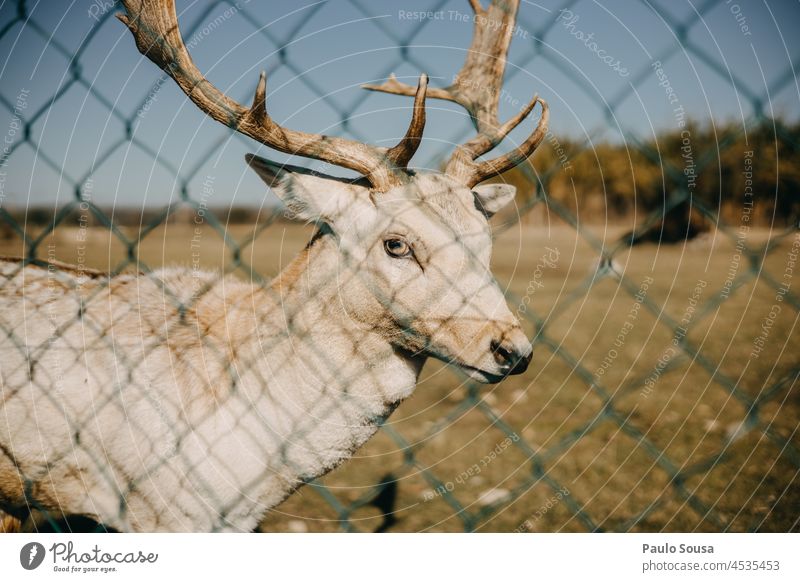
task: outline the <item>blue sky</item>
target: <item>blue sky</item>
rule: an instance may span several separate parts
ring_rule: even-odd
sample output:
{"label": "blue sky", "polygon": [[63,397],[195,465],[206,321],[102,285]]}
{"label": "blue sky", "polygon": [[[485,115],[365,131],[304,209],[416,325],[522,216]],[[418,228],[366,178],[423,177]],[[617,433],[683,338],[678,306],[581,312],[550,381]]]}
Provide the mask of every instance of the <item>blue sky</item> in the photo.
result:
{"label": "blue sky", "polygon": [[[90,176],[92,197],[98,205],[161,206],[184,191],[198,200],[209,177],[214,184],[212,206],[262,204],[266,190],[244,165],[243,155],[251,150],[280,161],[289,158],[226,130],[197,111],[170,80],[162,84],[157,68],[138,54],[128,31],[111,14],[118,11],[109,0],[84,1],[28,0],[26,18],[19,19],[17,2],[0,1],[0,129],[13,153],[5,162],[0,202],[7,207],[65,203]],[[506,119],[538,92],[552,105],[551,127],[558,133],[588,140],[647,138],[659,129],[675,127],[675,102],[695,119],[720,121],[749,119],[759,105],[766,114],[800,118],[800,92],[793,72],[800,58],[800,3],[793,0],[765,1],[595,0],[523,2],[511,51],[500,113]],[[181,25],[199,68],[219,87],[240,101],[249,101],[261,68],[268,72],[268,108],[275,119],[291,128],[348,136],[379,144],[393,143],[404,133],[410,111],[408,98],[365,92],[359,84],[379,81],[393,71],[411,81],[425,70],[436,84],[448,83],[461,65],[472,33],[468,0],[371,0],[194,2],[178,0]],[[450,104],[430,101],[425,140],[413,163],[419,167],[432,166],[457,143],[469,136],[471,127],[463,112]],[[29,141],[17,127],[13,107],[19,100],[18,116],[29,121]],[[505,148],[525,137],[533,121],[512,133]],[[663,75],[657,75],[653,62],[661,60]]]}

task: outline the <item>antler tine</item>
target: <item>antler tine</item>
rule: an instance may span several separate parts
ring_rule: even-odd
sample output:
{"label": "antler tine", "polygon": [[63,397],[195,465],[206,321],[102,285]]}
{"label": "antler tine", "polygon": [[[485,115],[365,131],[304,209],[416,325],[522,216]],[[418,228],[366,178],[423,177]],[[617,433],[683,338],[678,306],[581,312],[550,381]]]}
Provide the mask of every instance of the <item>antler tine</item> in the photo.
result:
{"label": "antler tine", "polygon": [[[531,156],[547,134],[549,121],[549,107],[545,100],[537,97],[531,102],[534,107],[537,102],[542,106],[542,114],[536,128],[522,144],[505,154],[484,162],[476,163],[472,157],[461,159],[455,154],[448,163],[446,170],[447,175],[461,176],[464,183],[471,187],[490,177],[500,174],[509,170],[524,162],[527,158]],[[512,123],[510,128],[504,132],[504,136],[526,116],[517,115],[514,119],[517,123]],[[526,108],[530,113],[532,105],[530,109]]]}
{"label": "antler tine", "polygon": [[[443,88],[432,88],[428,90],[428,97],[456,102],[467,111],[478,133],[475,137],[457,147],[446,165],[446,173],[471,187],[495,173],[500,167],[504,171],[519,164],[531,155],[546,133],[549,116],[546,103],[536,96],[514,117],[501,125],[498,119],[498,111],[507,56],[514,30],[520,0],[494,0],[484,9],[478,0],[468,0],[475,14],[473,38],[463,66],[450,86]],[[495,160],[479,163],[474,161],[495,147],[518,125],[531,113],[537,103],[541,103],[543,108],[542,118],[531,136],[515,150]],[[393,74],[383,85],[364,85],[366,89],[401,95],[413,95],[415,90],[412,86],[399,82]]]}
{"label": "antler tine", "polygon": [[481,4],[479,0],[469,0],[471,6],[476,15],[480,15],[483,13],[483,9]]}
{"label": "antler tine", "polygon": [[317,159],[358,172],[367,178],[375,190],[382,192],[405,182],[406,176],[402,171],[419,145],[425,122],[425,91],[427,77],[421,78],[410,126],[404,139],[391,149],[373,146],[347,139],[303,132],[282,127],[271,119],[266,109],[266,76],[262,71],[255,93],[252,106],[247,108],[225,95],[205,78],[193,62],[180,34],[174,0],[121,0],[126,12],[117,16],[133,33],[138,50],[166,72],[201,110],[216,120],[268,146],[288,154]]}
{"label": "antler tine", "polygon": [[426,107],[425,103],[426,99],[428,80],[428,76],[424,73],[420,78],[416,92],[414,101],[412,118],[405,136],[397,145],[393,147],[387,152],[387,157],[397,166],[405,169],[418,148],[421,142],[423,132],[426,121]]}
{"label": "antler tine", "polygon": [[[411,85],[399,81],[393,72],[389,77],[388,81],[380,85],[372,84],[363,84],[361,87],[368,90],[406,96],[415,96],[417,89]],[[454,97],[447,89],[437,88],[432,88],[428,87],[426,93],[428,97],[451,101],[455,101]]]}

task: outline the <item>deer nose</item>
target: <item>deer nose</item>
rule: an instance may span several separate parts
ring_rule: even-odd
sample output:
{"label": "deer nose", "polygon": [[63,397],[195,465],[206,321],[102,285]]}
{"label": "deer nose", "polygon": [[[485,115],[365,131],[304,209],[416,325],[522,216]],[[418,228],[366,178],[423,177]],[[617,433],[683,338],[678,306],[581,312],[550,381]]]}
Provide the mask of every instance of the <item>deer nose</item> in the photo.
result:
{"label": "deer nose", "polygon": [[524,373],[527,369],[532,359],[532,351],[529,344],[524,352],[517,346],[507,339],[502,340],[493,340],[490,346],[496,363],[502,367],[509,375],[515,375]]}

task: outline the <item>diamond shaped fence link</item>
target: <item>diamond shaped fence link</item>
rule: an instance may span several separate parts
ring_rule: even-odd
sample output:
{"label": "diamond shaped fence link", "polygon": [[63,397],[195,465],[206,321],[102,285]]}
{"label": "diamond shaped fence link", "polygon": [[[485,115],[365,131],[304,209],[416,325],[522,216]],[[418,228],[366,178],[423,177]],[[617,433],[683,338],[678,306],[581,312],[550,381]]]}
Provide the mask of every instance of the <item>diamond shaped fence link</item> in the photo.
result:
{"label": "diamond shaped fence link", "polygon": [[[800,365],[781,372],[777,381],[753,393],[722,368],[719,355],[706,353],[705,338],[694,336],[736,291],[754,283],[784,294],[784,307],[796,321],[800,298],[794,290],[786,290],[765,267],[765,261],[799,234],[795,223],[757,247],[742,245],[742,262],[727,292],[720,288],[697,306],[696,315],[685,328],[650,296],[641,297],[639,283],[614,265],[631,246],[623,238],[610,246],[581,224],[573,210],[549,195],[549,184],[560,169],[556,166],[538,172],[528,163],[519,168],[536,190],[521,204],[518,216],[494,229],[496,238],[541,206],[573,229],[580,241],[598,255],[598,268],[585,276],[548,315],[527,308],[522,315],[534,331],[534,351],[549,353],[570,371],[565,382],[575,380],[601,403],[590,417],[544,447],[531,443],[523,431],[489,403],[478,383],[468,383],[455,404],[436,403],[436,417],[421,437],[411,439],[390,422],[379,430],[401,453],[400,462],[381,468],[386,475],[357,495],[343,495],[326,477],[308,482],[302,494],[328,504],[338,530],[362,531],[358,511],[373,505],[383,512],[384,529],[409,529],[402,523],[409,514],[430,511],[424,501],[398,510],[394,505],[409,476],[419,476],[460,522],[463,531],[481,530],[490,519],[507,511],[518,511],[517,524],[543,508],[523,506],[522,498],[533,489],[558,495],[559,510],[566,514],[558,528],[596,531],[646,529],[649,519],[671,503],[693,514],[692,522],[723,531],[732,523],[703,493],[715,470],[731,461],[728,445],[687,461],[674,459],[620,401],[643,387],[649,377],[660,377],[689,365],[700,367],[709,378],[710,389],[721,389],[742,408],[742,429],[767,441],[794,470],[794,478],[774,486],[779,496],[796,489],[800,460],[796,430],[779,429],[764,409],[796,398]],[[21,24],[31,29],[69,62],[70,76],[40,109],[20,114],[23,138],[7,147],[0,165],[12,164],[19,149],[26,145],[36,151],[37,159],[59,174],[73,190],[75,199],[59,207],[52,220],[36,233],[0,205],[0,223],[24,244],[24,264],[51,265],[43,245],[83,203],[99,228],[107,229],[125,250],[125,258],[113,268],[113,276],[133,267],[151,272],[139,249],[143,241],[184,206],[198,212],[202,207],[190,182],[229,138],[228,134],[211,144],[193,167],[180,170],[136,135],[136,112],[147,104],[146,95],[128,116],[82,74],[81,60],[88,44],[118,9],[107,8],[76,51],[72,52],[28,11],[26,0],[17,0],[17,15],[0,29],[0,41]],[[618,386],[601,381],[552,328],[558,317],[581,303],[606,280],[656,319],[659,328],[677,339],[677,351],[668,361],[627,375]],[[654,484],[650,501],[629,515],[615,516],[613,506],[604,515],[590,499],[562,493],[573,485],[551,467],[603,431],[612,431],[612,436],[597,438],[598,449],[613,438],[627,438],[667,480],[665,489]],[[466,499],[456,493],[434,464],[419,459],[432,440],[469,414],[479,414],[489,429],[500,432],[525,461],[515,482],[500,489],[506,477],[501,474],[495,499]],[[118,150],[134,145],[175,177],[181,203],[168,205],[145,221],[134,236],[120,227],[113,213],[80,196],[96,171]],[[42,150],[31,129],[76,84],[91,95],[124,125],[124,135],[99,153],[90,172],[77,177]],[[370,142],[348,122],[355,110],[370,96],[365,91],[345,109],[293,61],[292,41],[324,3],[311,8],[307,17],[280,37],[254,17],[255,6],[211,1],[194,23],[188,24],[185,36],[190,39],[214,11],[235,6],[239,16],[254,26],[275,51],[276,67],[285,67],[339,115],[339,128],[357,140]],[[763,107],[769,96],[795,81],[797,66],[788,68],[762,95],[694,43],[687,35],[697,16],[680,22],[655,4],[647,3],[675,32],[680,41],[652,59],[666,62],[681,46],[726,79],[755,112],[747,127],[769,120]],[[675,184],[662,206],[649,212],[637,229],[655,228],[671,209],[687,203],[735,246],[738,242],[735,228],[727,226],[716,209],[696,197],[684,185],[683,171],[632,132],[624,132],[626,144],[663,169]],[[226,268],[261,283],[268,279],[247,262],[244,251],[280,220],[281,211],[271,209],[247,237],[238,241],[212,212],[204,213],[206,225],[217,233],[230,257]],[[558,62],[547,42],[551,23],[531,23],[523,5],[518,23],[535,32],[524,55],[508,73],[507,80],[536,60]],[[99,286],[82,301],[74,321],[53,327],[53,337],[62,337],[71,325],[87,326],[99,344],[114,348],[101,322],[82,315],[107,286]],[[618,106],[645,81],[651,70],[647,63],[608,101],[599,103],[610,126],[617,126]],[[697,175],[713,171],[720,151],[732,145],[741,135],[727,135],[717,143],[717,151],[697,152]],[[432,21],[424,20],[404,37],[378,18],[375,22],[391,44],[407,48]],[[139,361],[117,361],[111,380],[121,385],[138,382]],[[404,48],[396,59],[387,59],[383,77],[405,64],[424,71],[426,67]],[[163,289],[179,314],[195,306],[176,291]],[[58,384],[55,377],[37,378],[43,397],[60,405],[50,388]],[[592,97],[598,94],[574,69],[562,72]],[[156,340],[139,354],[157,349],[172,331],[168,328],[152,329]],[[412,529],[437,529],[440,517],[422,517]],[[361,0],[347,0],[366,17],[374,16],[376,8]],[[760,530],[765,519],[763,510],[752,515],[744,529]],[[491,450],[497,441],[484,429],[477,442]],[[701,17],[724,0],[710,0],[695,8]],[[22,351],[26,349],[13,329],[1,329]],[[0,107],[15,115],[15,105],[0,93]],[[55,531],[66,525],[45,512],[44,518]],[[524,298],[509,290],[507,296],[510,305],[520,304]],[[448,0],[431,1],[429,11],[442,10]],[[189,368],[205,365],[181,356],[180,364]],[[457,144],[470,136],[466,131],[450,140]],[[592,147],[589,139],[573,155]],[[568,0],[560,8],[570,8],[577,3]],[[156,85],[170,81],[163,73]],[[128,492],[141,484],[128,483]],[[435,158],[444,159],[446,147]]]}

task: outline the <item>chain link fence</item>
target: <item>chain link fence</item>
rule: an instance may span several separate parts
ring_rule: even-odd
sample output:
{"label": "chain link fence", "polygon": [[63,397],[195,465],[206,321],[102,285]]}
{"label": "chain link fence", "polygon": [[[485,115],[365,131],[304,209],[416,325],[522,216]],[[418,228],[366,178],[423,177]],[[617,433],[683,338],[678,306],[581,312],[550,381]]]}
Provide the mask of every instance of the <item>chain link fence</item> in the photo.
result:
{"label": "chain link fence", "polygon": [[[696,196],[693,183],[721,175],[720,156],[741,144],[749,128],[768,126],[796,151],[795,135],[770,117],[770,97],[796,85],[796,61],[763,89],[693,41],[691,33],[713,9],[731,11],[724,0],[700,1],[688,18],[680,18],[658,4],[643,2],[673,32],[678,41],[620,80],[607,101],[577,68],[561,69],[602,110],[609,125],[619,129],[620,106],[679,51],[687,52],[721,77],[753,112],[737,132],[726,131],[706,150],[672,158],[638,133],[621,130],[624,148],[660,167],[664,199],[637,216],[633,235],[625,235],[624,223],[599,228],[579,212],[584,202],[552,195],[553,181],[569,179],[571,160],[596,150],[595,140],[571,141],[566,152],[551,133],[546,167],[522,164],[511,178],[525,189],[515,215],[504,214],[494,229],[496,259],[494,269],[534,345],[534,363],[526,374],[486,387],[434,362],[428,366],[414,395],[386,420],[375,437],[333,473],[312,481],[266,515],[259,528],[269,531],[797,531],[800,512],[798,429],[798,296],[793,279],[800,238],[797,216],[774,217],[761,230],[750,226],[746,204],[737,202],[725,217],[722,202]],[[85,74],[83,66],[94,37],[112,28],[131,52],[135,50],[126,30],[112,18],[119,9],[112,1],[90,5],[91,29],[76,47],[64,42],[25,0],[3,4],[0,41],[10,44],[23,27],[68,61],[68,75],[50,98],[28,106],[26,94],[0,91],[0,104],[11,122],[0,165],[9,174],[25,148],[35,152],[36,163],[55,172],[73,193],[37,224],[34,204],[15,209],[0,196],[3,254],[16,255],[48,272],[54,263],[50,245],[60,232],[59,257],[81,265],[81,276],[106,280],[92,291],[99,298],[113,282],[89,270],[89,262],[122,277],[133,269],[149,274],[161,263],[193,261],[190,240],[197,224],[220,238],[203,252],[227,273],[266,286],[284,257],[275,240],[284,239],[292,251],[310,231],[286,225],[282,208],[267,206],[236,219],[236,205],[224,212],[210,210],[205,190],[224,186],[198,179],[232,137],[228,132],[191,163],[177,168],[172,158],[137,133],[137,119],[169,79],[151,66],[151,83],[136,103],[123,106]],[[299,76],[310,94],[335,111],[337,132],[368,143],[376,140],[351,118],[371,94],[364,92],[344,107],[293,59],[293,41],[326,3],[310,6],[303,19],[277,33],[261,24],[256,3],[209,2],[183,32],[191,51],[229,18],[244,19],[275,49],[275,65]],[[99,146],[89,170],[67,167],[40,143],[48,134],[33,130],[75,88],[107,110],[123,130]],[[140,211],[131,224],[125,210],[99,204],[90,197],[94,174],[131,146],[174,178],[178,199]],[[550,20],[534,21],[534,8],[523,3],[517,25],[530,33],[516,39],[507,78],[548,64],[561,68],[564,60],[548,41],[565,27],[553,23],[581,10],[579,1],[553,7]],[[403,34],[377,14],[388,7],[350,0],[348,7],[373,20],[393,52],[382,53],[386,75],[407,66],[422,72],[431,68],[409,49],[438,19],[421,18]],[[677,244],[663,241],[667,218],[675,208],[702,221],[709,233],[690,241],[691,219],[679,223]],[[88,232],[101,232],[107,252],[91,260],[66,247]],[[473,130],[463,123],[458,134],[428,150],[427,166],[437,167],[452,146],[468,139]],[[449,1],[430,1],[423,10],[432,14],[464,7]],[[108,331],[81,319],[96,341],[107,341]],[[171,291],[176,311],[194,307],[177,289]],[[43,390],[57,390],[57,370],[50,379],[36,381]],[[80,527],[49,516],[38,526]],[[719,176],[720,198],[727,184],[739,185],[738,176]],[[663,244],[631,244],[650,231]],[[72,325],[59,314],[53,328],[61,335]],[[112,385],[132,376],[99,375]],[[137,362],[116,362],[133,375]],[[794,192],[775,191],[765,197],[797,196]],[[748,154],[736,149],[745,172]],[[4,374],[15,374],[4,354]],[[145,483],[122,487],[129,494]],[[179,356],[181,366],[197,365]],[[46,395],[60,408],[57,394]]]}

